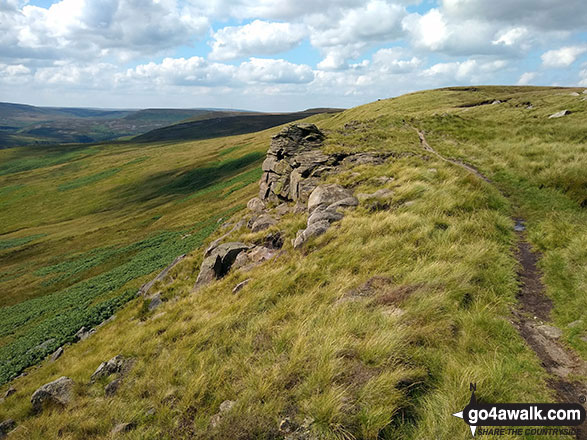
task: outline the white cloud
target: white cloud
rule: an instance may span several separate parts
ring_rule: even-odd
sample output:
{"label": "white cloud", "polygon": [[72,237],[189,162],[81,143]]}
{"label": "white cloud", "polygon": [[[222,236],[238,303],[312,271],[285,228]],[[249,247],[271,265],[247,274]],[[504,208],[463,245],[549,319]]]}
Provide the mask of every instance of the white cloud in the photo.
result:
{"label": "white cloud", "polygon": [[507,63],[505,60],[500,60],[481,62],[474,59],[469,59],[461,62],[439,63],[434,65],[422,71],[421,75],[424,77],[432,78],[440,82],[446,82],[451,83],[460,82],[471,83],[480,82],[493,76],[493,72],[499,71],[506,67]]}
{"label": "white cloud", "polygon": [[423,64],[423,60],[415,56],[411,56],[404,50],[400,48],[388,48],[386,49],[381,49],[374,54],[372,58],[374,67],[376,68],[379,73],[398,74],[413,72]]}
{"label": "white cloud", "polygon": [[498,32],[496,36],[497,38],[491,42],[495,45],[511,46],[522,45],[527,48],[528,48],[527,40],[529,36],[529,32],[527,28],[523,27],[514,27]]}
{"label": "white cloud", "polygon": [[274,54],[288,50],[299,44],[306,34],[306,29],[302,24],[281,23],[269,22],[256,20],[243,26],[226,27],[219,30],[212,35],[214,40],[211,43],[212,51],[209,56],[211,59],[220,60],[225,60],[253,55],[254,54],[267,55]]}
{"label": "white cloud", "polygon": [[403,24],[404,28],[411,33],[415,45],[434,51],[440,49],[445,43],[449,36],[448,26],[441,12],[437,9],[432,9],[422,16],[418,14],[412,14],[404,19]]}
{"label": "white cloud", "polygon": [[123,58],[138,54],[151,54],[183,44],[188,44],[198,37],[202,37],[209,28],[208,19],[188,6],[181,6],[177,0],[140,1],[136,0],[61,0],[46,8],[26,4],[19,10],[2,13],[0,31],[10,29],[9,35],[0,36],[0,55],[24,58],[94,59],[114,54]]}
{"label": "white cloud", "polygon": [[569,46],[554,50],[550,50],[544,53],[541,57],[543,66],[545,67],[558,68],[570,66],[578,57],[587,51],[587,45],[583,45],[581,46]]}
{"label": "white cloud", "polygon": [[216,63],[211,63],[200,57],[195,56],[187,59],[183,58],[166,58],[160,63],[151,62],[147,64],[139,65],[132,69],[128,69],[124,74],[120,74],[115,77],[116,82],[120,84],[125,82],[150,84],[159,86],[164,85],[171,85],[184,86],[188,85],[214,87],[212,86],[230,85],[236,69],[234,66]]}
{"label": "white cloud", "polygon": [[519,85],[529,85],[536,77],[536,73],[534,72],[524,72],[520,77],[517,83]]}
{"label": "white cloud", "polygon": [[323,61],[317,66],[321,69],[338,69],[346,67],[347,60],[359,57],[364,49],[377,42],[390,41],[400,38],[403,34],[401,23],[402,18],[406,15],[405,9],[397,4],[391,4],[381,0],[371,0],[362,8],[351,9],[345,12],[337,19],[324,15],[314,17],[308,21],[311,31],[310,40],[313,46],[319,49],[324,55]]}
{"label": "white cloud", "polygon": [[299,65],[291,63],[281,59],[269,59],[251,58],[250,60],[241,64],[238,69],[237,78],[248,83],[307,83],[313,80],[314,74],[311,68],[306,65]]}

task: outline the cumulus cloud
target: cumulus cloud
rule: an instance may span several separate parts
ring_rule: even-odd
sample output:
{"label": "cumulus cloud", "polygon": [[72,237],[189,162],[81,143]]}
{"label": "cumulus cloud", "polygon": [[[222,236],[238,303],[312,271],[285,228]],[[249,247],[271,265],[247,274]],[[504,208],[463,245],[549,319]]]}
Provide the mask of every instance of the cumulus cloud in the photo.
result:
{"label": "cumulus cloud", "polygon": [[26,5],[9,13],[3,13],[1,28],[10,28],[10,34],[0,38],[0,52],[5,56],[19,53],[21,58],[32,57],[51,57],[55,55],[55,50],[59,50],[59,58],[80,58],[101,57],[113,54],[127,57],[131,54],[151,54],[183,44],[189,44],[195,37],[203,36],[208,29],[208,19],[187,6],[180,6],[177,0],[140,1],[136,0],[62,0],[46,8],[30,5]]}
{"label": "cumulus cloud", "polygon": [[582,45],[580,46],[569,46],[554,50],[550,50],[544,53],[541,57],[543,66],[545,67],[556,68],[568,67],[581,55],[587,51],[587,45]]}
{"label": "cumulus cloud", "polygon": [[322,69],[337,69],[345,67],[348,60],[359,57],[362,50],[377,42],[394,40],[402,36],[403,32],[401,24],[402,18],[406,15],[405,8],[396,4],[391,4],[381,0],[371,0],[362,8],[351,9],[345,12],[336,21],[331,17],[323,16],[315,17],[308,22],[312,31],[310,38],[312,45],[318,48],[325,55],[323,61],[317,66]]}
{"label": "cumulus cloud", "polygon": [[445,63],[438,63],[422,71],[421,75],[424,77],[433,78],[438,81],[443,82],[459,81],[469,83],[479,81],[490,77],[493,72],[503,69],[508,63],[504,60],[500,60],[481,62],[474,59],[469,59],[464,61]]}
{"label": "cumulus cloud", "polygon": [[529,85],[536,77],[536,73],[534,72],[524,72],[520,77],[517,83],[519,85]]}
{"label": "cumulus cloud", "polygon": [[374,54],[372,58],[373,65],[377,72],[387,74],[399,74],[412,72],[419,68],[423,64],[423,60],[415,56],[410,56],[404,49],[398,48],[388,48],[384,49],[381,49]]}
{"label": "cumulus cloud", "polygon": [[286,51],[299,44],[306,35],[306,28],[300,24],[268,22],[256,20],[251,23],[241,26],[226,27],[219,30],[212,35],[213,40],[210,44],[212,48],[209,58],[217,60],[225,60],[253,55],[268,55]]}
{"label": "cumulus cloud", "polygon": [[241,80],[246,82],[275,83],[308,83],[314,78],[314,74],[311,68],[306,65],[299,65],[291,63],[281,59],[268,59],[252,58],[248,61],[243,63],[239,66],[237,77]]}

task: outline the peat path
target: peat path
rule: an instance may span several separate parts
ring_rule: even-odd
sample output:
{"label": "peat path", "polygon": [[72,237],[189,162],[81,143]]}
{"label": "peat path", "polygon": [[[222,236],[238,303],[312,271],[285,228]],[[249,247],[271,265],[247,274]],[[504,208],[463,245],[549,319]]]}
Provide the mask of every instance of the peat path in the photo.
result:
{"label": "peat path", "polygon": [[[562,336],[562,332],[558,328],[545,323],[550,320],[550,312],[552,308],[552,301],[545,294],[540,272],[537,265],[540,255],[532,250],[526,236],[523,218],[514,217],[517,240],[517,247],[514,254],[519,264],[518,278],[520,286],[517,297],[519,302],[518,307],[512,311],[513,315],[513,324],[526,342],[533,350],[541,361],[544,368],[551,376],[547,383],[556,393],[560,402],[577,403],[581,396],[587,397],[587,385],[571,378],[587,375],[587,363],[576,355],[572,350],[561,344],[559,340]],[[415,129],[418,134],[422,148],[444,161],[460,167],[473,174],[484,181],[493,185],[492,181],[475,168],[459,160],[444,157],[429,145],[422,131]],[[587,440],[587,427],[582,426],[581,433],[576,437],[580,440]],[[507,197],[499,188],[495,186],[503,196]]]}

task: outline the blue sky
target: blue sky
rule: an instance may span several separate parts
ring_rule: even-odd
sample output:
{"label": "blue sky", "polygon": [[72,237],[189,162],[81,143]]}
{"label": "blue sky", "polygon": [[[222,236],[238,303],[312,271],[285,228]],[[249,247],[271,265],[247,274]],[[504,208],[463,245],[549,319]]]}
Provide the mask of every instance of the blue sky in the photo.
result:
{"label": "blue sky", "polygon": [[0,0],[0,100],[38,105],[122,108],[137,107],[218,107],[273,111],[290,111],[319,106],[348,107],[417,90],[453,85],[484,84],[518,84],[587,86],[587,10],[583,0],[360,0],[49,0]]}

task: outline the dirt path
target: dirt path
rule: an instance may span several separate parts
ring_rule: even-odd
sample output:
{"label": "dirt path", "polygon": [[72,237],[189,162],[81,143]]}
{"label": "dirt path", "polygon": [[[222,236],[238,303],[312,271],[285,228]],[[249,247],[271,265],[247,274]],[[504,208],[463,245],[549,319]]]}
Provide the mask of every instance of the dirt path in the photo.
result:
{"label": "dirt path", "polygon": [[[587,363],[558,341],[562,336],[561,330],[549,324],[552,301],[545,294],[545,289],[541,279],[541,274],[537,266],[540,255],[532,250],[526,236],[523,218],[512,218],[515,222],[515,231],[517,235],[517,247],[515,255],[519,265],[518,279],[520,286],[518,293],[519,307],[513,310],[513,323],[519,333],[533,350],[541,361],[544,368],[551,376],[548,384],[556,393],[561,402],[577,403],[581,397],[587,396],[587,385],[572,378],[587,375]],[[489,183],[494,183],[473,167],[459,160],[444,157],[429,145],[423,132],[416,129],[423,149],[444,161],[460,167]],[[578,439],[587,440],[587,428],[583,427]]]}

